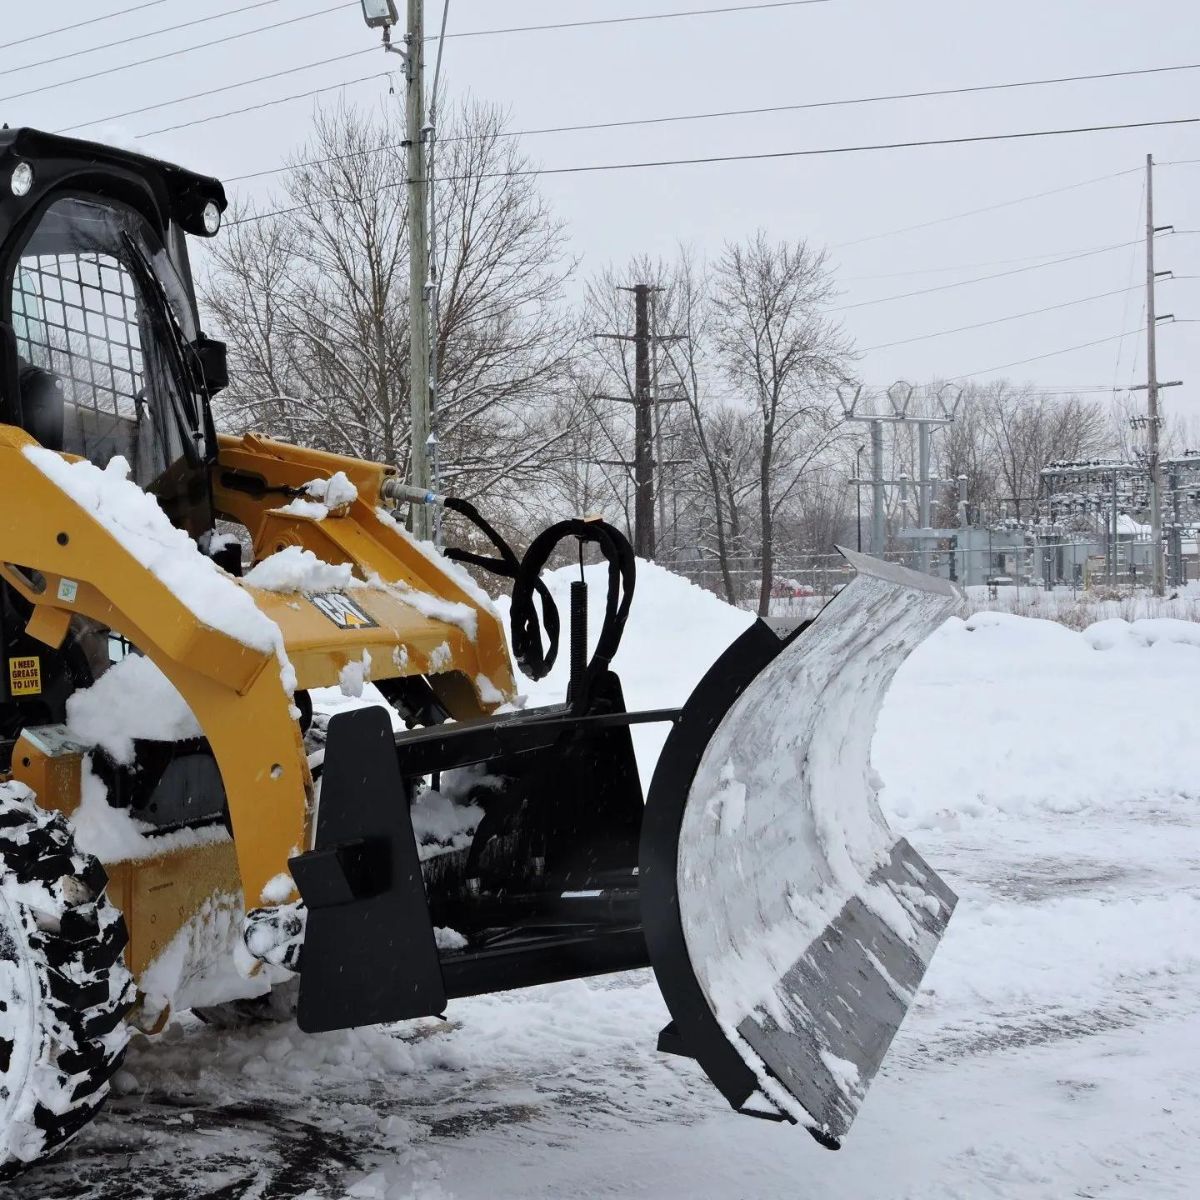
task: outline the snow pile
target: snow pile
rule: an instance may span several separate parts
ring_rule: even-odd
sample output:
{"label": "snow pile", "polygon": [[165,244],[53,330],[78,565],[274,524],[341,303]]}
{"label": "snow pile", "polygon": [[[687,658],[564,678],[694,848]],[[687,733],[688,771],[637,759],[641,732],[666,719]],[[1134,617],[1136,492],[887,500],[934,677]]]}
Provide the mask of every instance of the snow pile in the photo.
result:
{"label": "snow pile", "polygon": [[[622,680],[627,709],[681,706],[716,658],[755,621],[754,615],[728,605],[713,594],[658,565],[639,559],[633,600],[622,643],[612,665]],[[554,669],[539,682],[517,674],[517,687],[533,707],[564,702],[569,682],[569,620],[571,583],[579,578],[579,567],[566,567],[547,573],[543,578],[562,616],[561,644]],[[602,625],[607,587],[607,563],[587,565],[589,647],[593,649]],[[647,788],[668,729],[664,726],[642,725],[632,731],[643,787]],[[496,601],[505,629],[509,629],[509,598],[505,596]]]}
{"label": "snow pile", "polygon": [[873,762],[888,785],[881,799],[901,828],[931,828],[999,811],[1010,815],[1032,811],[1079,812],[1092,805],[1151,804],[1157,799],[1200,794],[1200,739],[1195,738],[1196,681],[1200,674],[1200,626],[1175,620],[1102,621],[1079,633],[1052,622],[985,611],[964,622],[953,618],[915,652],[898,674],[877,728]]}
{"label": "snow pile", "polygon": [[134,759],[134,740],[179,741],[202,736],[202,730],[186,702],[168,678],[148,657],[131,654],[110,667],[91,687],[74,693],[66,702],[67,724],[73,738],[84,746],[102,749],[119,764],[130,765]]}
{"label": "snow pile", "polygon": [[[896,676],[877,725],[871,761],[885,785],[880,797],[885,813],[899,830],[933,828],[994,813],[1076,812],[1090,806],[1200,794],[1200,740],[1194,736],[1195,689],[1200,678],[1200,624],[1166,618],[1102,621],[1080,633],[1053,622],[983,611],[964,621],[953,617],[914,651]],[[659,566],[639,561],[636,590],[624,640],[614,662],[630,709],[681,705],[712,661],[755,619]],[[570,672],[564,621],[563,645],[552,673],[540,682],[517,677],[532,706],[563,701]],[[638,727],[633,732],[643,784],[647,787],[667,730],[661,727]],[[602,564],[584,568],[589,588],[589,628],[593,645],[603,614],[607,567]],[[569,586],[579,573],[573,566],[548,573],[544,578],[563,614],[569,609]],[[507,623],[507,598],[498,602]]]}
{"label": "snow pile", "polygon": [[329,687],[309,689],[315,711],[329,719],[341,712],[353,711],[366,707],[381,707],[388,714],[394,732],[402,732],[407,729],[396,708],[389,704],[377,687],[368,681],[364,681],[361,696],[351,696],[346,694],[339,685]]}
{"label": "snow pile", "polygon": [[353,578],[353,567],[349,564],[329,564],[319,558],[311,550],[295,546],[289,546],[263,559],[244,575],[244,581],[247,586],[273,592],[308,592],[335,591],[365,585]]}
{"label": "snow pile", "polygon": [[1182,645],[1200,648],[1200,624],[1172,618],[1147,618],[1130,621],[1114,618],[1097,622],[1083,631],[1082,637],[1094,649],[1138,649],[1159,646],[1165,653],[1174,653],[1173,646]]}

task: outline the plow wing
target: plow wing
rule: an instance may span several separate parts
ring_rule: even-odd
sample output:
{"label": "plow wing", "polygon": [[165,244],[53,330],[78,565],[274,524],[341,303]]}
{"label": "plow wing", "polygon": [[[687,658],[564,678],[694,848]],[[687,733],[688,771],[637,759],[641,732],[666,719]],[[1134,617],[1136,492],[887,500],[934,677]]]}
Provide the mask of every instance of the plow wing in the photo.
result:
{"label": "plow wing", "polygon": [[644,933],[655,973],[673,1018],[659,1046],[694,1058],[738,1111],[799,1122],[834,1148],[848,1129],[917,988],[957,899],[905,840],[891,833],[880,809],[869,755],[878,712],[893,676],[910,651],[957,607],[961,597],[952,584],[845,551],[858,574],[810,623],[782,636],[760,621],[728,649],[696,689],[667,741],[650,789],[641,842],[640,881]]}

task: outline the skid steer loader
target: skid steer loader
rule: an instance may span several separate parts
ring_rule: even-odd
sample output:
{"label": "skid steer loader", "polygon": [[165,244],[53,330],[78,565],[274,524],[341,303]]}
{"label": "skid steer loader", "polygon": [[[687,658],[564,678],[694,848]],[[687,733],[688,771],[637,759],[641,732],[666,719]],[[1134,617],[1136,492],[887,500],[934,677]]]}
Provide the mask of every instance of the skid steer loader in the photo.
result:
{"label": "skid steer loader", "polygon": [[[153,1033],[176,1011],[229,1021],[292,1014],[307,1032],[440,1015],[454,998],[650,965],[672,1015],[658,1048],[693,1058],[738,1112],[801,1124],[829,1147],[844,1137],[948,922],[956,898],[904,840],[892,836],[877,806],[868,757],[876,713],[899,662],[958,602],[950,585],[847,553],[858,575],[810,623],[757,623],[723,653],[681,709],[628,712],[612,666],[634,594],[635,562],[625,537],[601,521],[567,521],[543,533],[520,559],[471,505],[412,491],[388,467],[215,429],[210,400],[226,383],[224,345],[202,334],[188,263],[188,237],[215,237],[227,202],[220,182],[140,155],[25,129],[0,131],[0,1172],[8,1176],[62,1148],[102,1104],[133,1024]],[[513,654],[527,676],[545,675],[557,655],[561,620],[538,574],[561,540],[592,543],[609,563],[604,618],[590,657],[583,584],[572,590],[569,698],[557,707],[520,708],[505,630],[464,562],[510,580]],[[475,522],[497,553],[438,552],[405,532],[411,503],[444,503]],[[644,800],[630,730],[646,721],[672,727]],[[357,688],[369,677],[389,704],[314,715],[314,688]]]}

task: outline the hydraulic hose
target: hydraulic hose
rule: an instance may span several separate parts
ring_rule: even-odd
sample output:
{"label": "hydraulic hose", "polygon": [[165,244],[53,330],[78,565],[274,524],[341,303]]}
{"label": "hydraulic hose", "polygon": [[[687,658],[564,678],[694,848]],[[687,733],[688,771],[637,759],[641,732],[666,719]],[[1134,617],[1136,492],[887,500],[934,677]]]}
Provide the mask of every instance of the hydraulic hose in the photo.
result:
{"label": "hydraulic hose", "polygon": [[[586,680],[607,669],[620,644],[633,595],[636,566],[632,548],[622,532],[603,521],[574,519],[556,523],[538,536],[520,559],[509,544],[471,502],[415,488],[396,479],[385,480],[381,494],[387,499],[439,505],[468,519],[487,539],[498,554],[494,557],[452,547],[443,551],[448,559],[482,569],[513,581],[510,623],[513,652],[521,671],[530,679],[543,679],[552,669],[559,651],[561,623],[556,603],[540,577],[542,570],[558,545],[569,536],[598,545],[608,564],[608,585],[604,618],[595,651],[586,671]],[[533,596],[540,600],[540,616]]]}

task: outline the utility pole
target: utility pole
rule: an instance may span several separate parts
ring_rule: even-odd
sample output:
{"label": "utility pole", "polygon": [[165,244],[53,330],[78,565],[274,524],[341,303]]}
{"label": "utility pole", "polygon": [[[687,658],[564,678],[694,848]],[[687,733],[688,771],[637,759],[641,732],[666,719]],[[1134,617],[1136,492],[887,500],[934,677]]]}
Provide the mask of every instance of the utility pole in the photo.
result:
{"label": "utility pole", "polygon": [[[431,486],[430,453],[430,335],[428,296],[429,246],[426,147],[424,126],[424,0],[408,0],[405,66],[407,83],[406,99],[407,175],[409,196],[410,330],[411,485],[428,492]],[[414,505],[412,509],[413,534],[424,541],[430,538],[432,525],[430,505]]]}
{"label": "utility pole", "polygon": [[1164,584],[1162,543],[1161,494],[1161,472],[1159,458],[1160,427],[1156,357],[1156,331],[1153,198],[1153,161],[1151,153],[1146,155],[1146,192],[1147,202],[1146,225],[1147,319],[1147,372],[1148,460],[1150,491],[1152,559],[1152,587],[1154,596],[1163,596]]}
{"label": "utility pole", "polygon": [[651,389],[651,338],[649,313],[650,285],[640,284],[632,288],[635,300],[635,443],[634,466],[635,552],[645,558],[653,558],[656,545],[654,490],[653,400]]}
{"label": "utility pole", "polygon": [[650,330],[651,344],[651,358],[650,381],[654,435],[654,458],[660,477],[655,481],[658,507],[656,532],[659,537],[665,537],[667,528],[666,505],[666,489],[663,485],[662,470],[664,463],[662,409],[658,405],[659,391],[659,347],[657,289],[650,296],[651,312]]}
{"label": "utility pole", "polygon": [[[1155,272],[1154,239],[1157,233],[1172,230],[1173,226],[1155,226],[1153,210],[1153,157],[1146,154],[1146,237],[1147,383],[1133,390],[1147,390],[1147,463],[1149,478],[1151,531],[1152,585],[1154,595],[1161,596],[1164,592],[1164,563],[1161,504],[1162,492],[1162,479],[1160,455],[1160,433],[1162,422],[1159,405],[1159,393],[1163,388],[1181,385],[1181,381],[1160,382],[1157,377],[1156,346],[1156,331],[1159,318],[1156,311],[1156,282],[1158,278],[1171,275],[1171,271]],[[1161,319],[1169,319],[1170,313]]]}
{"label": "utility pole", "polygon": [[617,289],[633,293],[635,304],[635,331],[633,335],[604,333],[593,335],[600,339],[633,342],[635,350],[634,390],[633,396],[600,395],[595,398],[620,403],[633,403],[635,411],[635,442],[633,463],[622,461],[615,464],[634,469],[634,550],[639,557],[654,559],[656,548],[655,506],[655,470],[663,465],[655,453],[656,439],[656,408],[658,404],[678,402],[686,397],[659,397],[652,385],[652,346],[659,341],[681,340],[681,335],[656,335],[651,328],[650,308],[652,295],[662,289],[646,283]]}

